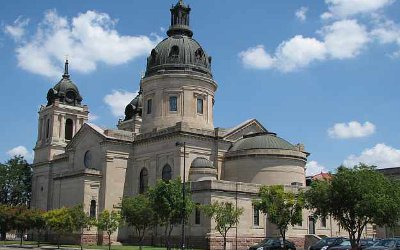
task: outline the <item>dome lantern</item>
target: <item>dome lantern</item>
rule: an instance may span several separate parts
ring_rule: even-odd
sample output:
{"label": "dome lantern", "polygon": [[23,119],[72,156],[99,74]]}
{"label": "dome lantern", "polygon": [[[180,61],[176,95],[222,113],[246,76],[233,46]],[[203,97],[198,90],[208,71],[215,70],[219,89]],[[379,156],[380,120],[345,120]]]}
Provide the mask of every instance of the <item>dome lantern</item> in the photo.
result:
{"label": "dome lantern", "polygon": [[168,36],[179,35],[185,35],[189,37],[193,37],[193,33],[191,30],[189,26],[189,17],[191,8],[190,7],[185,5],[182,0],[180,0],[177,4],[170,9],[171,13],[171,24],[167,33]]}

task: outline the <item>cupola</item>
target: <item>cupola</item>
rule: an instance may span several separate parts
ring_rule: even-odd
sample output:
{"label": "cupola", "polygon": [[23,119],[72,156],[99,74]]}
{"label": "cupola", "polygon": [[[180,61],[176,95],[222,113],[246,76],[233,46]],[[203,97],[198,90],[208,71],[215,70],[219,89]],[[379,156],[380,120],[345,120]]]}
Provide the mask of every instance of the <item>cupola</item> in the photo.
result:
{"label": "cupola", "polygon": [[56,99],[58,99],[60,103],[68,104],[69,105],[76,106],[81,105],[82,100],[83,100],[79,92],[78,88],[73,82],[70,78],[70,76],[68,70],[68,66],[69,64],[67,59],[65,62],[64,73],[61,80],[52,88],[48,90],[47,97],[47,102],[48,100],[47,106],[49,106],[53,104]]}

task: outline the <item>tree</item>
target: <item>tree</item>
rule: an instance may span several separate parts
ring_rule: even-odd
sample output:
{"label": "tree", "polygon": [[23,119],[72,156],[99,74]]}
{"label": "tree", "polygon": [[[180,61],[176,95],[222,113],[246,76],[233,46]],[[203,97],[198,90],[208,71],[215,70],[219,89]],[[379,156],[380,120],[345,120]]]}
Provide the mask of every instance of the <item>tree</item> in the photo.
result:
{"label": "tree", "polygon": [[30,166],[25,159],[21,156],[15,156],[3,164],[0,164],[0,204],[19,205],[29,205],[31,197],[32,170]]}
{"label": "tree", "polygon": [[367,224],[372,223],[380,226],[387,225],[392,225],[397,222],[400,216],[400,188],[399,184],[389,180],[381,173],[375,171],[375,167],[366,165],[361,163],[353,168],[347,168],[342,166],[338,168],[336,174],[332,177],[331,181],[316,181],[312,183],[311,187],[306,193],[306,197],[309,208],[313,209],[316,216],[324,217],[330,215],[348,232],[351,243],[353,249],[358,249],[360,237]]}
{"label": "tree", "polygon": [[8,205],[2,204],[0,204],[0,226],[1,240],[5,241],[6,239],[6,233],[10,230],[12,229],[13,222],[15,218],[15,209]]}
{"label": "tree", "polygon": [[87,215],[84,211],[83,205],[80,204],[71,208],[68,210],[72,219],[73,226],[73,230],[79,232],[80,238],[80,246],[81,250],[83,249],[82,242],[82,237],[85,229],[89,228],[93,223],[92,219]]}
{"label": "tree", "polygon": [[45,211],[38,209],[31,209],[31,229],[36,230],[37,234],[37,246],[40,247],[40,239],[42,230],[45,229],[46,225],[46,222],[44,216]]}
{"label": "tree", "polygon": [[24,233],[32,227],[32,215],[31,210],[29,210],[26,206],[20,205],[13,208],[15,209],[14,218],[12,222],[12,228],[16,230],[20,235],[20,246],[22,246],[23,239]]}
{"label": "tree", "polygon": [[185,201],[183,201],[182,189],[182,185],[181,181],[178,177],[177,179],[171,180],[167,182],[162,180],[158,181],[156,185],[148,191],[149,199],[150,199],[152,208],[155,212],[157,217],[160,224],[165,227],[166,247],[170,250],[170,245],[171,233],[175,225],[182,224],[183,213],[185,215],[183,220],[187,221],[193,209],[194,205],[191,197],[189,188],[186,189]]}
{"label": "tree", "polygon": [[51,210],[45,213],[44,216],[46,222],[46,226],[56,232],[57,236],[57,245],[59,249],[60,247],[60,237],[61,235],[69,232],[73,232],[74,228],[74,225],[73,220],[69,211],[67,208],[63,207],[63,208]]}
{"label": "tree", "polygon": [[279,231],[283,241],[281,242],[285,242],[286,237],[286,233],[289,225],[293,226],[302,222],[302,210],[305,206],[304,193],[300,191],[296,192],[292,191],[285,191],[284,186],[280,185],[274,185],[270,186],[262,186],[259,191],[258,195],[260,200],[254,202],[255,208],[268,215],[267,217],[270,222],[276,225]]}
{"label": "tree", "polygon": [[229,230],[235,225],[239,224],[239,218],[243,213],[243,208],[237,208],[233,206],[231,202],[222,202],[220,203],[216,201],[211,204],[202,206],[202,210],[210,217],[213,218],[216,223],[215,229],[222,235],[223,239],[223,249],[226,250],[226,237]]}
{"label": "tree", "polygon": [[157,223],[156,216],[152,208],[151,203],[147,195],[140,194],[140,195],[134,197],[124,198],[122,201],[121,213],[126,223],[130,226],[134,227],[138,235],[139,239],[139,246],[142,250],[142,244],[146,230],[153,226]]}
{"label": "tree", "polygon": [[119,212],[113,211],[109,212],[108,210],[104,210],[99,216],[96,225],[98,229],[106,232],[108,236],[109,241],[108,244],[109,250],[111,249],[111,234],[115,232],[118,228],[121,222],[121,216]]}

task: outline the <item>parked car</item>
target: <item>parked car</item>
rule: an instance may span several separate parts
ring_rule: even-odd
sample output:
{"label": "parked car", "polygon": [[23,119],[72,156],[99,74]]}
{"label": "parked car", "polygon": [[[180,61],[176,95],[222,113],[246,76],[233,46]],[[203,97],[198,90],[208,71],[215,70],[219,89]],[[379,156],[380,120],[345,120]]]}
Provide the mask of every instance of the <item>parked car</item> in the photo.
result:
{"label": "parked car", "polygon": [[341,244],[347,238],[341,237],[326,237],[316,242],[316,243],[309,247],[309,250],[327,250],[329,246],[330,247],[336,246]]}
{"label": "parked car", "polygon": [[369,238],[367,239],[360,239],[360,249],[363,250],[371,246],[372,246],[378,242],[380,240],[376,239]]}
{"label": "parked car", "polygon": [[387,239],[383,239],[379,241],[372,246],[365,248],[365,250],[400,250],[400,238],[391,238]]}
{"label": "parked car", "polygon": [[[331,250],[350,250],[352,249],[350,240],[346,239],[347,240],[343,240],[340,244],[335,246],[331,246],[326,249]],[[362,250],[366,248],[371,246],[377,242],[378,241],[374,241],[374,239],[360,239],[359,245],[359,249]]]}
{"label": "parked car", "polygon": [[[281,249],[281,240],[278,238],[267,238],[265,239],[256,245],[250,247],[249,250],[276,250]],[[286,240],[285,241],[285,245],[286,249],[291,250],[296,250],[295,244],[293,242]]]}
{"label": "parked car", "polygon": [[348,239],[344,240],[338,245],[328,247],[327,249],[332,250],[348,250],[352,249],[350,240],[346,240]]}

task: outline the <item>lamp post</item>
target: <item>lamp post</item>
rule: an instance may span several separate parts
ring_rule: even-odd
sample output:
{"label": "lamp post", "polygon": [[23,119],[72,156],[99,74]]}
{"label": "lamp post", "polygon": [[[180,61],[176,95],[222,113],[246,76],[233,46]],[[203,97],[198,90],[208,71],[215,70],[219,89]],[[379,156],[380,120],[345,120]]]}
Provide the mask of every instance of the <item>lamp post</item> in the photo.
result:
{"label": "lamp post", "polygon": [[181,249],[184,250],[185,248],[185,209],[186,204],[185,200],[186,192],[185,184],[186,170],[186,143],[184,142],[176,142],[176,146],[179,147],[183,146],[184,150],[183,170],[183,176],[182,195],[183,200],[182,217],[182,230]]}

